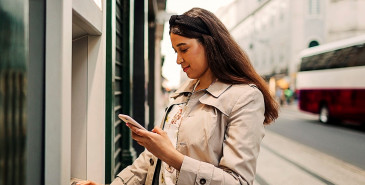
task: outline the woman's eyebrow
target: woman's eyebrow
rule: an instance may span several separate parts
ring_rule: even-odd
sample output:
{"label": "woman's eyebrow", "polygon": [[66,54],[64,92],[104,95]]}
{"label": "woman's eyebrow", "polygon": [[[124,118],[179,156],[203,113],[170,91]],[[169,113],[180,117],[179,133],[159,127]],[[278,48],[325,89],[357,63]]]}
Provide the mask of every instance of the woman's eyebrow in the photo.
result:
{"label": "woman's eyebrow", "polygon": [[180,43],[176,45],[178,47],[184,45],[186,45],[186,43]]}
{"label": "woman's eyebrow", "polygon": [[[183,46],[188,44],[185,43],[180,43],[175,46],[178,47]],[[172,45],[173,50],[175,50],[176,51],[174,47]]]}

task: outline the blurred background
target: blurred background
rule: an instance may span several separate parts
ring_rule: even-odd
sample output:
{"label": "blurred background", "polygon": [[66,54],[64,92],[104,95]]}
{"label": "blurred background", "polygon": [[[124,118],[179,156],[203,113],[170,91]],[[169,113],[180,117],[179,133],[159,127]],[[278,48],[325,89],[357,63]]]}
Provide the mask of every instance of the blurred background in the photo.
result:
{"label": "blurred background", "polygon": [[255,185],[311,184],[365,184],[365,34],[365,0],[202,0],[198,1],[158,0],[0,0],[0,185],[17,184],[70,184],[78,179],[88,179],[103,184],[110,184],[117,174],[134,160],[144,149],[132,141],[129,131],[116,116],[121,113],[130,115],[149,130],[160,124],[166,107],[170,101],[169,96],[187,77],[176,63],[176,58],[168,34],[168,21],[171,15],[183,13],[194,7],[204,8],[216,14],[226,26],[233,37],[247,54],[256,70],[266,81],[272,94],[281,106],[279,119],[267,127],[258,161]]}

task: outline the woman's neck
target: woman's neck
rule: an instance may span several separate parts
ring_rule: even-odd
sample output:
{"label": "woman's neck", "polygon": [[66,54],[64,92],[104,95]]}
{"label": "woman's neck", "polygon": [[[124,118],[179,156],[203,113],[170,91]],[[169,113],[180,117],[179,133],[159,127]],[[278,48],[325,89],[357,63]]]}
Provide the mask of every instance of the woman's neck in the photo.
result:
{"label": "woman's neck", "polygon": [[207,89],[213,82],[216,78],[212,75],[204,75],[206,76],[201,76],[203,77],[199,78],[199,82],[198,86],[197,86],[195,91],[197,91],[203,89]]}

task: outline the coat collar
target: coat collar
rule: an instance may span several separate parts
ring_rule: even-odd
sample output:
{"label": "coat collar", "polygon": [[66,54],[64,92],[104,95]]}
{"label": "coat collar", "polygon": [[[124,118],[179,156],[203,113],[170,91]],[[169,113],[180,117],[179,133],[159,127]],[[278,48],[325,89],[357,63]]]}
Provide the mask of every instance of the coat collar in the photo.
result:
{"label": "coat collar", "polygon": [[[227,84],[218,80],[214,82],[208,87],[207,92],[213,96],[213,97],[217,98],[222,94],[230,87],[233,85],[231,84]],[[182,85],[171,97],[175,99],[176,98],[181,95],[185,93],[191,93],[195,84],[196,84],[197,80],[198,79],[193,79],[195,80],[189,80]]]}

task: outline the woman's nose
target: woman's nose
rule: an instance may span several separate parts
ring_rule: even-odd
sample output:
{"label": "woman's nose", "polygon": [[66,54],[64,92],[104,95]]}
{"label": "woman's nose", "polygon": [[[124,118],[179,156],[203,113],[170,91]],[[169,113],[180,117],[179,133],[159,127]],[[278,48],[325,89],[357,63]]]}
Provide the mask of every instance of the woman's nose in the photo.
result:
{"label": "woman's nose", "polygon": [[177,64],[181,64],[183,62],[183,58],[179,56],[177,56],[177,61],[176,59]]}

